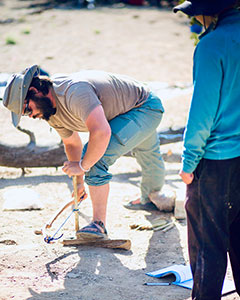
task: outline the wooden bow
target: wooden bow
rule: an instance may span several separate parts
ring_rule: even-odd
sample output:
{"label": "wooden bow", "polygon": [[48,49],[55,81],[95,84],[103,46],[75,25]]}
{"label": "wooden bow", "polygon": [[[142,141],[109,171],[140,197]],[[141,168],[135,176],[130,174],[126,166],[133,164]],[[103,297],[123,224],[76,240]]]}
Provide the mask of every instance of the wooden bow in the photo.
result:
{"label": "wooden bow", "polygon": [[[69,201],[62,206],[48,221],[42,228],[41,231],[35,231],[36,234],[42,234],[44,237],[44,241],[48,243],[52,243],[53,241],[58,239],[62,237],[62,235],[58,236],[60,237],[55,238],[55,236],[58,232],[63,226],[73,213],[74,211],[75,213],[75,227],[76,233],[79,229],[78,209],[79,204],[85,199],[87,198],[87,195],[84,191],[80,198],[81,199],[78,199],[77,190],[77,181],[76,176],[73,176],[74,197],[74,200]],[[75,203],[75,207],[70,214],[61,225],[57,231],[55,232],[53,236],[49,236],[46,232],[47,229],[51,228],[53,224],[57,219],[63,212],[66,209]]]}

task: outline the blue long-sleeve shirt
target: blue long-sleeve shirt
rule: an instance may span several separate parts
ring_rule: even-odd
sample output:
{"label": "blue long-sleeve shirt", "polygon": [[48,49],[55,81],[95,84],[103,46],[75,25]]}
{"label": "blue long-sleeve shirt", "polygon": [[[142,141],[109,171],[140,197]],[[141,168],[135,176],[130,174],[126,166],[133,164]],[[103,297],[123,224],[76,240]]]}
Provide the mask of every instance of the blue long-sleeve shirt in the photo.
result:
{"label": "blue long-sleeve shirt", "polygon": [[222,15],[219,19],[216,29],[202,36],[202,37],[195,50],[194,57],[193,77],[194,89],[188,120],[184,136],[183,167],[183,171],[189,173],[193,172],[202,158],[217,160],[229,159],[240,156],[240,12],[233,9]]}

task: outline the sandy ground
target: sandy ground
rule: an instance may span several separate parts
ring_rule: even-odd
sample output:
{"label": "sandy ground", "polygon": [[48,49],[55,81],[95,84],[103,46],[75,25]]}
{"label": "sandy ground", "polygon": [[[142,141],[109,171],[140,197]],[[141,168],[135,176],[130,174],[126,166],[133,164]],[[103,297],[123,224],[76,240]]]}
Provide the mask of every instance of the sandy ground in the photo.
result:
{"label": "sandy ground", "polygon": [[[166,232],[149,230],[145,231],[131,230],[130,225],[141,224],[149,225],[152,220],[160,216],[169,220],[173,220],[173,214],[164,214],[159,212],[129,211],[122,206],[129,199],[139,194],[140,168],[132,157],[122,157],[112,168],[113,176],[109,201],[107,227],[111,238],[129,238],[132,242],[132,250],[128,251],[94,248],[75,248],[63,247],[59,242],[52,245],[44,243],[42,237],[34,234],[34,230],[39,229],[56,211],[64,202],[71,199],[72,182],[60,169],[49,168],[27,169],[27,174],[23,177],[19,169],[0,167],[0,207],[2,207],[6,190],[29,188],[38,194],[44,206],[44,210],[30,211],[0,211],[1,224],[0,231],[0,299],[35,300],[41,299],[88,300],[102,299],[111,300],[160,300],[175,300],[190,299],[190,291],[176,286],[150,287],[142,285],[146,282],[158,281],[144,274],[174,264],[188,264],[186,236],[186,221],[175,221],[174,228]],[[191,82],[192,57],[194,46],[190,36],[188,21],[185,17],[173,15],[171,11],[145,7],[129,7],[118,5],[111,7],[99,7],[95,10],[75,9],[68,7],[48,10],[40,14],[31,14],[35,9],[27,9],[28,1],[6,1],[0,1],[0,50],[1,56],[0,71],[8,73],[19,71],[32,64],[36,63],[51,74],[77,71],[81,69],[100,69],[129,75],[143,81],[162,82],[170,86],[189,86]],[[162,98],[166,111],[160,129],[173,126],[184,126],[190,99],[190,92],[183,95]],[[28,143],[27,136],[11,126],[9,112],[0,105],[0,143],[20,146]],[[29,128],[35,133],[38,145],[47,145],[59,142],[59,138],[43,121],[22,119],[22,127]],[[177,175],[180,167],[179,162],[166,162],[166,189],[184,190],[184,186]],[[91,209],[90,198],[80,205],[80,226],[84,225],[91,220]],[[163,152],[181,153],[182,142],[161,146]],[[64,237],[74,236],[74,217],[63,228]],[[59,220],[52,233],[68,214],[69,210]],[[6,41],[10,38],[14,39],[16,45],[7,45]],[[236,294],[223,298],[228,300],[238,299]],[[231,279],[231,272],[226,275]]]}

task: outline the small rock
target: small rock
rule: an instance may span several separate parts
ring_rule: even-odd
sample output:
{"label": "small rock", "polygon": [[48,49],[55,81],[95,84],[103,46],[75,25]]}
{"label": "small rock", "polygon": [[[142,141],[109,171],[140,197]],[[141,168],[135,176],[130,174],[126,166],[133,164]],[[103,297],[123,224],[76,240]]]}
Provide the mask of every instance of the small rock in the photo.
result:
{"label": "small rock", "polygon": [[4,211],[13,210],[36,210],[43,209],[44,207],[39,198],[40,198],[39,194],[32,189],[28,188],[11,188],[13,189],[8,189],[4,192],[3,193],[3,197],[5,201],[3,205],[3,209]]}

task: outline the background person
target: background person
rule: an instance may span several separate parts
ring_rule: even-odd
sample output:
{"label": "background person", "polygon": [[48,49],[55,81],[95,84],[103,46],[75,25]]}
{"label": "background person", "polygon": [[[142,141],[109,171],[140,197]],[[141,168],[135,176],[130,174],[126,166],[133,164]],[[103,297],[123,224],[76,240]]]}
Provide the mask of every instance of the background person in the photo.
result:
{"label": "background person", "polygon": [[174,12],[181,11],[190,16],[194,16],[198,21],[202,23],[206,30],[201,36],[194,54],[193,78],[194,90],[184,140],[184,148],[182,164],[180,175],[187,186],[186,208],[188,225],[188,241],[190,260],[194,282],[192,294],[192,299],[203,300],[217,300],[221,298],[221,292],[227,266],[227,253],[229,253],[236,289],[240,296],[240,237],[239,233],[240,223],[240,125],[240,61],[239,57],[240,49],[240,13],[234,6],[237,2],[233,0],[190,0],[174,8]]}

